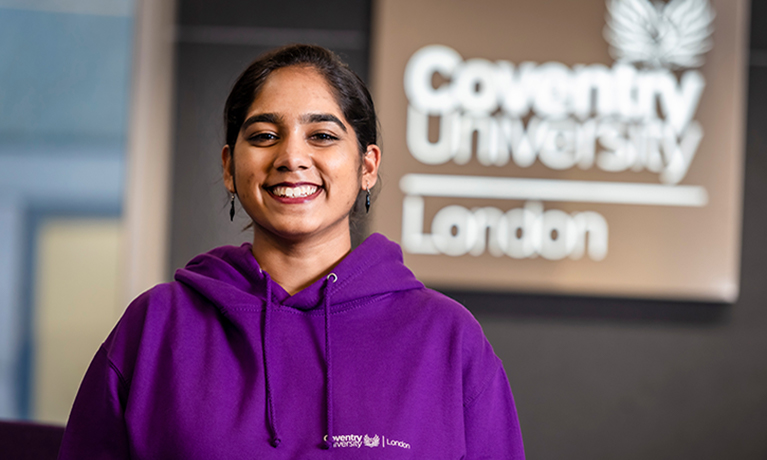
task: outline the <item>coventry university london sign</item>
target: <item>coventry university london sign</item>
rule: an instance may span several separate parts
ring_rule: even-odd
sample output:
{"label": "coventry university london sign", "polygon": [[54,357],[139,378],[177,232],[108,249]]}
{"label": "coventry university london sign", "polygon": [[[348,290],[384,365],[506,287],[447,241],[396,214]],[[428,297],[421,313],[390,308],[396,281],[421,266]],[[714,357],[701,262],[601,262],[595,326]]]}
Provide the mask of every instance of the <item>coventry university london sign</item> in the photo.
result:
{"label": "coventry university london sign", "polygon": [[431,287],[733,301],[738,295],[743,154],[746,27],[748,6],[746,0],[613,0],[443,1],[384,0],[377,3],[373,65],[373,83],[384,135],[384,190],[375,206],[373,229],[384,233],[401,243],[407,264]]}

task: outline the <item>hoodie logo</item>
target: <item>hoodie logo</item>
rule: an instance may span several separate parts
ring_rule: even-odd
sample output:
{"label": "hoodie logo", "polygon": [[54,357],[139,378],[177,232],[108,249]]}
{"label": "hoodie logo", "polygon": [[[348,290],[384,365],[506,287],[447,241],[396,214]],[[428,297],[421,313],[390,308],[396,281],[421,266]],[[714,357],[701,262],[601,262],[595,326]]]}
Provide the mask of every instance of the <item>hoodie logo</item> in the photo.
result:
{"label": "hoodie logo", "polygon": [[379,446],[380,442],[379,436],[375,434],[373,438],[371,438],[366,434],[364,437],[363,441],[364,445],[372,448],[375,447]]}
{"label": "hoodie logo", "polygon": [[368,434],[362,435],[350,434],[348,435],[336,435],[332,436],[332,448],[361,448],[363,445],[372,448],[380,448],[395,447],[405,449],[411,449],[411,445],[406,442],[392,439],[382,435],[374,434],[371,438]]}

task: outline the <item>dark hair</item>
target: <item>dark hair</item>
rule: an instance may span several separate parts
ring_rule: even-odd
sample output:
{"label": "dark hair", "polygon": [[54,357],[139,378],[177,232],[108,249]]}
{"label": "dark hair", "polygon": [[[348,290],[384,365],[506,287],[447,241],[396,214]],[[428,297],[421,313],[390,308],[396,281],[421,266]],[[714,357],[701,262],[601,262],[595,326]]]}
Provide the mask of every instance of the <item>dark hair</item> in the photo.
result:
{"label": "dark hair", "polygon": [[269,75],[280,68],[295,66],[311,67],[323,76],[332,89],[337,102],[347,120],[354,129],[361,154],[365,152],[368,145],[378,143],[378,128],[374,105],[372,98],[364,82],[333,52],[325,48],[313,45],[297,44],[276,49],[265,54],[249,65],[236,81],[226,101],[224,112],[224,118],[226,129],[226,144],[233,150],[241,127],[249,109]]}
{"label": "dark hair", "polygon": [[[316,45],[294,44],[275,49],[263,55],[249,65],[237,79],[226,101],[224,112],[224,121],[226,130],[225,141],[232,155],[240,130],[250,108],[270,74],[279,69],[292,66],[301,66],[314,68],[323,77],[332,89],[337,103],[346,119],[354,129],[361,159],[370,144],[378,144],[378,122],[372,98],[364,82],[332,51]],[[358,205],[355,205],[351,215],[358,214]],[[357,201],[359,203],[363,191]]]}

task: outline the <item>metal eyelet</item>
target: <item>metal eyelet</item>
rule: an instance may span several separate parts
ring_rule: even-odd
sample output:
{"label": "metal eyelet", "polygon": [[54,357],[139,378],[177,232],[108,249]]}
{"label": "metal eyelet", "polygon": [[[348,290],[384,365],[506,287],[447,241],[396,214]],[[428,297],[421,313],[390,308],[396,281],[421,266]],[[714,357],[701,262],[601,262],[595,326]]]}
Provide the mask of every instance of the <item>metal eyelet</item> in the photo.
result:
{"label": "metal eyelet", "polygon": [[338,278],[336,274],[334,273],[330,273],[327,277],[326,279],[330,280],[332,277],[332,282],[334,283],[336,282]]}

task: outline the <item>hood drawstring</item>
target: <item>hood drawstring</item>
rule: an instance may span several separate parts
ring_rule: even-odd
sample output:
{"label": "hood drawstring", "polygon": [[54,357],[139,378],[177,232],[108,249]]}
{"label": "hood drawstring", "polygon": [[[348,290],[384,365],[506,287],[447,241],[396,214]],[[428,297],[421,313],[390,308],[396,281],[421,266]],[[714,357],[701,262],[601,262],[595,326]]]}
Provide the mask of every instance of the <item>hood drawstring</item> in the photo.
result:
{"label": "hood drawstring", "polygon": [[[272,307],[272,294],[271,281],[268,273],[262,272],[265,278],[266,286],[266,299],[264,311],[263,356],[269,430],[271,435],[270,444],[276,448],[281,442],[278,432],[273,400],[273,391],[270,383],[268,358],[271,353],[270,348],[270,311]],[[329,450],[332,446],[332,421],[333,409],[332,382],[332,370],[330,344],[330,287],[339,279],[334,272],[327,276],[323,291],[323,301],[325,325],[325,351],[326,371],[325,382],[327,414],[327,434],[323,440],[322,447]]]}
{"label": "hood drawstring", "polygon": [[335,273],[330,273],[326,278],[323,295],[324,299],[325,333],[325,349],[326,371],[326,395],[327,417],[327,434],[324,438],[323,448],[328,449],[332,448],[332,434],[333,418],[332,373],[330,338],[330,289],[332,284],[336,282],[338,278]]}
{"label": "hood drawstring", "polygon": [[276,417],[274,409],[273,396],[273,391],[271,387],[269,375],[268,357],[270,354],[270,342],[269,338],[270,332],[270,312],[272,305],[272,296],[271,281],[269,275],[265,272],[261,272],[264,274],[266,286],[266,300],[264,310],[263,354],[264,364],[264,371],[266,390],[268,421],[271,438],[270,443],[274,448],[278,447],[281,441],[278,434],[277,427]]}

